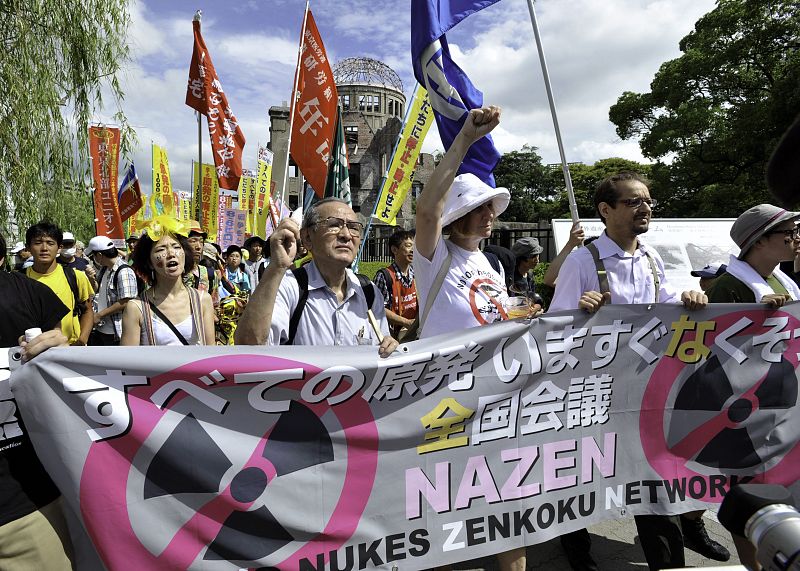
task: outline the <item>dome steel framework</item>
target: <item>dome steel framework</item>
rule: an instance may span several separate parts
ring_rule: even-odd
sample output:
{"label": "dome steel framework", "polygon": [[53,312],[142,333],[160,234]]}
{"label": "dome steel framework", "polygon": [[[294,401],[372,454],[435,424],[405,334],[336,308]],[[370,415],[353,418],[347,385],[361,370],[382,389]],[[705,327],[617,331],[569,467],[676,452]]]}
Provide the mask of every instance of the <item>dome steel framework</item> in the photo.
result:
{"label": "dome steel framework", "polygon": [[347,58],[338,62],[333,69],[334,79],[337,84],[358,83],[366,83],[372,85],[382,85],[386,87],[391,87],[403,93],[403,86],[399,75],[387,65],[375,59],[363,57],[357,58]]}

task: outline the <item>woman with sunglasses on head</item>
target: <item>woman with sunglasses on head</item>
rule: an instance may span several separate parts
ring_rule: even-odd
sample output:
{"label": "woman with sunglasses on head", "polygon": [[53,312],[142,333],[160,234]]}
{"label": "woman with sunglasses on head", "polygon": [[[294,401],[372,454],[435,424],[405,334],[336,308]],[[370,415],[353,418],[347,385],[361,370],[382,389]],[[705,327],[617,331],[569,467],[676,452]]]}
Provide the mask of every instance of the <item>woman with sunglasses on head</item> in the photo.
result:
{"label": "woman with sunglasses on head", "polygon": [[128,302],[123,315],[123,331],[120,345],[213,345],[215,341],[212,300],[208,293],[187,287],[183,278],[192,265],[192,252],[187,239],[188,231],[181,222],[162,215],[149,222],[133,254],[133,267],[149,286],[139,298]]}
{"label": "woman with sunglasses on head", "polygon": [[[507,317],[502,305],[507,297],[503,272],[495,270],[488,258],[479,249],[480,243],[491,235],[494,220],[507,208],[511,195],[505,188],[492,188],[472,173],[455,176],[471,145],[489,133],[500,123],[500,109],[494,106],[471,110],[460,132],[434,172],[417,202],[416,219],[416,236],[414,258],[418,297],[420,338],[453,332],[490,323]],[[520,547],[497,555],[501,571],[524,571],[526,563],[525,547]]]}

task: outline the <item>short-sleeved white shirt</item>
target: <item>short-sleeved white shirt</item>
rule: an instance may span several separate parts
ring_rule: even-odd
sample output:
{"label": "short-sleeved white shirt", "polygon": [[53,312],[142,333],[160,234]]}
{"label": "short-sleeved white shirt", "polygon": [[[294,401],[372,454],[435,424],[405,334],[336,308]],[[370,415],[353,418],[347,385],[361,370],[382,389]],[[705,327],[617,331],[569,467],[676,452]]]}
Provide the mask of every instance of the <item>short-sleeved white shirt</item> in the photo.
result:
{"label": "short-sleeved white shirt", "polygon": [[[293,345],[345,346],[362,345],[378,345],[379,341],[368,321],[366,297],[357,277],[352,271],[346,269],[347,289],[345,299],[340,304],[335,294],[327,285],[313,261],[304,266],[308,274],[308,298],[299,321]],[[282,280],[277,293],[267,344],[275,345],[288,341],[290,318],[299,301],[300,293],[298,283],[291,271],[287,271]],[[383,297],[379,289],[373,285],[375,297],[371,308],[383,334],[388,335],[388,326],[386,318]]]}
{"label": "short-sleeved white shirt", "polygon": [[[645,252],[649,252],[655,262],[660,283],[658,303],[675,303],[679,301],[679,294],[668,282],[664,272],[664,264],[656,250],[646,245],[639,238],[639,245],[632,255],[627,253],[608,237],[605,231],[594,242],[607,273],[612,304],[654,303],[656,300],[653,273]],[[588,291],[599,291],[600,287],[595,263],[591,253],[586,247],[581,247],[572,252],[566,259],[559,272],[554,295],[548,311],[552,312],[578,308],[578,303],[582,294]]]}
{"label": "short-sleeved white shirt", "polygon": [[466,250],[440,237],[430,262],[414,248],[414,267],[420,317],[425,307],[429,292],[438,273],[447,256],[448,248],[452,254],[450,268],[434,301],[420,334],[420,338],[432,336],[488,324],[501,318],[500,308],[507,297],[504,274],[493,269],[483,252]]}

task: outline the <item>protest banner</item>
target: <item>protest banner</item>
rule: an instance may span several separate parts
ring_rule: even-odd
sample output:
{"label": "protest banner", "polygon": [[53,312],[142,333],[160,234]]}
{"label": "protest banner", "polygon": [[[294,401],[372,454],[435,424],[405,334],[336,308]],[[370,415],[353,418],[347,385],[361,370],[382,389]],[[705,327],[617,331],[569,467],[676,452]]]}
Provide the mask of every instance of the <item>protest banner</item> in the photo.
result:
{"label": "protest banner", "polygon": [[242,155],[246,140],[238,121],[231,108],[202,36],[200,21],[196,18],[193,22],[194,42],[185,103],[201,114],[206,115],[215,168],[214,172],[219,186],[224,189],[237,190],[242,170]]}
{"label": "protest banner", "polygon": [[198,163],[193,161],[193,176],[195,183],[195,188],[193,196],[193,201],[199,198],[202,211],[202,227],[208,234],[208,241],[215,241],[218,227],[218,216],[220,189],[214,166],[209,164],[202,164],[202,171]]}
{"label": "protest banner", "polygon": [[260,146],[258,152],[258,165],[255,201],[253,208],[253,217],[252,234],[259,236],[264,236],[268,218],[270,217],[269,204],[272,187],[271,181],[273,160],[273,153],[268,148]]}
{"label": "protest banner", "polygon": [[560,312],[534,320],[499,323],[404,345],[388,359],[378,359],[376,347],[239,347],[67,348],[50,350],[13,372],[10,383],[39,456],[62,492],[71,515],[81,569],[162,569],[270,567],[289,570],[427,568],[539,543],[569,531],[628,514],[674,514],[718,506],[730,485],[744,481],[777,483],[796,488],[800,469],[797,366],[800,347],[800,304],[793,303],[774,311],[762,305],[716,305],[694,313],[672,304],[605,306],[595,314]]}
{"label": "protest banner", "polygon": [[256,171],[249,169],[243,169],[238,191],[238,207],[248,214],[246,224],[246,234],[252,235],[252,209],[251,205],[253,204],[256,191],[257,181],[256,179],[257,175]]}
{"label": "protest banner", "polygon": [[375,210],[375,218],[387,224],[396,225],[396,216],[407,196],[412,184],[411,180],[424,139],[433,121],[433,114],[426,90],[417,84],[410,108],[399,140],[397,144],[379,194],[379,198]]}
{"label": "protest banner", "polygon": [[121,220],[124,222],[136,214],[143,205],[143,201],[141,189],[134,163],[130,162],[126,168],[122,183],[120,183],[118,193],[118,204]]}
{"label": "protest banner", "polygon": [[307,10],[306,26],[301,41],[301,53],[296,72],[297,90],[292,92],[292,97],[296,102],[291,123],[290,152],[291,156],[319,198],[323,198],[332,151],[337,112],[338,94],[332,70],[318,29],[311,10]]}
{"label": "protest banner", "polygon": [[218,235],[218,242],[223,252],[231,245],[242,245],[245,239],[245,233],[247,213],[240,209],[227,208],[222,210],[222,214],[220,218],[220,229]]}
{"label": "protest banner", "polygon": [[152,186],[153,192],[161,202],[164,213],[171,213],[173,210],[175,199],[173,192],[166,149],[152,143]]}
{"label": "protest banner", "polygon": [[120,132],[118,128],[99,125],[89,126],[89,144],[92,167],[92,176],[94,185],[93,198],[95,221],[95,230],[98,235],[104,235],[111,239],[116,247],[121,248],[125,246],[125,237],[118,202],[118,167],[120,144]]}

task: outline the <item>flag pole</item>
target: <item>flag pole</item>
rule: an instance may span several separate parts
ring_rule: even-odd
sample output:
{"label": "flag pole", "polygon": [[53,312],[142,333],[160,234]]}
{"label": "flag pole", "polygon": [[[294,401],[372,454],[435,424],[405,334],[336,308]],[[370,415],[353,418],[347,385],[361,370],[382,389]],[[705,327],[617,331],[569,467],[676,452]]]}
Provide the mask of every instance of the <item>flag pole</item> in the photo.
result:
{"label": "flag pole", "polygon": [[[199,176],[196,182],[197,187],[193,188],[193,192],[198,194],[194,197],[197,207],[196,212],[201,229],[203,228],[202,211],[202,176]],[[202,117],[200,113],[196,111],[198,128],[198,172],[202,173]],[[202,10],[197,10],[194,16],[193,20],[198,22],[201,26]],[[192,176],[194,176],[194,168],[192,171]]]}
{"label": "flag pole", "polygon": [[[291,145],[294,113],[296,102],[298,95],[297,91],[298,87],[302,54],[302,50],[307,23],[307,19],[309,8],[309,0],[306,0],[306,5],[304,14],[297,59],[297,64],[293,88],[291,96],[288,129],[288,134],[286,154],[284,166],[284,178],[281,190],[281,205],[285,204],[286,188],[288,181],[288,170]],[[283,213],[280,211],[279,216]]]}
{"label": "flag pole", "polygon": [[536,42],[546,90],[547,94],[561,161],[568,196],[571,215],[573,222],[579,221],[579,216],[570,173],[565,154],[553,96],[551,84],[534,8],[534,0],[527,0],[532,25]]}
{"label": "flag pole", "polygon": [[364,238],[361,244],[356,258],[354,262],[354,271],[358,272],[358,265],[374,218],[377,211],[377,208],[383,193],[385,183],[388,178],[388,172],[391,167],[396,152],[402,137],[405,126],[409,118],[410,112],[417,93],[420,86],[419,82],[415,82],[415,87],[410,99],[412,104],[406,106],[406,113],[394,144],[393,150],[389,158],[386,169],[380,183],[379,191],[374,204],[372,213],[369,218],[364,234]]}

